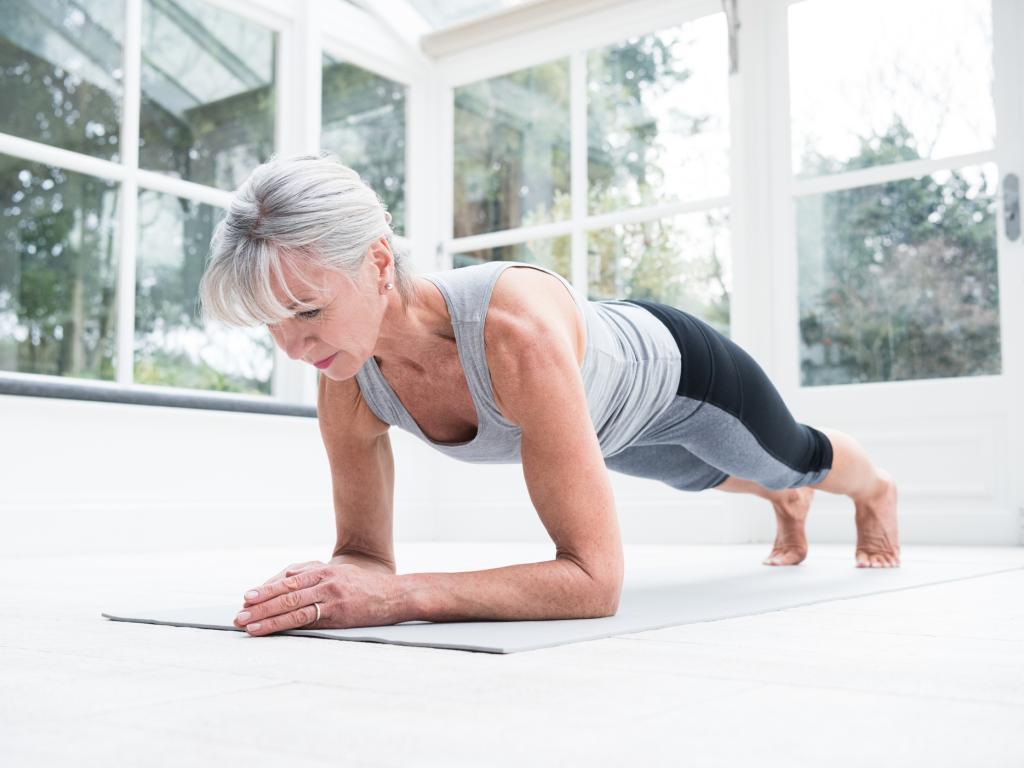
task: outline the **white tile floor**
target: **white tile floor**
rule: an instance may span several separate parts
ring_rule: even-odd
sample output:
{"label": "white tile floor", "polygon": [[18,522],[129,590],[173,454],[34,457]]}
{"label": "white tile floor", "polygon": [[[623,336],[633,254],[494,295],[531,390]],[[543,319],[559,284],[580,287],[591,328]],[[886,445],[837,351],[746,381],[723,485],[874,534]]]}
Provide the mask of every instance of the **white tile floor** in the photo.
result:
{"label": "white tile floor", "polygon": [[[0,564],[0,758],[1,766],[309,765],[383,766],[644,765],[731,766],[953,766],[1022,768],[1024,764],[1024,570],[747,617],[689,625],[509,655],[500,655],[292,637],[251,638],[239,633],[111,622],[99,612],[122,605],[220,604],[294,561],[325,557],[321,551],[257,550],[98,557],[8,559]],[[548,559],[551,548],[536,545],[406,544],[397,545],[400,571],[471,569]],[[768,545],[673,547],[626,546],[627,568],[677,559],[764,558]],[[1024,548],[903,547],[904,560],[974,560],[994,569],[1024,567]],[[817,557],[853,559],[852,546],[813,545],[808,565]]]}

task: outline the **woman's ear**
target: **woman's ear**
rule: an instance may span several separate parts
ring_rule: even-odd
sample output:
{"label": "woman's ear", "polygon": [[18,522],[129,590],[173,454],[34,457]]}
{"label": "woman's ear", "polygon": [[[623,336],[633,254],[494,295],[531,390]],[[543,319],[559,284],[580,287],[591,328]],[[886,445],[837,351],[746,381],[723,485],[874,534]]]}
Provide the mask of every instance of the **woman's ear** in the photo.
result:
{"label": "woman's ear", "polygon": [[370,256],[378,270],[378,275],[385,276],[393,272],[394,258],[386,238],[382,236],[375,241],[370,246]]}

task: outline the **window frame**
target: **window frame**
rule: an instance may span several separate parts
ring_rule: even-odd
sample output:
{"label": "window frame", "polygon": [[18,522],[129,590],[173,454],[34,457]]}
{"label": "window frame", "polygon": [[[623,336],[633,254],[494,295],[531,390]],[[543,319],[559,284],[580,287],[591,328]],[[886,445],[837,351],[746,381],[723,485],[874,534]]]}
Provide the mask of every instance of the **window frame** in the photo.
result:
{"label": "window frame", "polygon": [[[138,195],[144,189],[226,209],[233,193],[138,167],[141,91],[142,0],[125,0],[125,34],[122,49],[124,74],[119,163],[0,132],[0,153],[117,183],[119,196],[117,300],[116,375],[112,382],[0,370],[0,394],[47,397],[315,417],[317,371],[290,359],[275,345],[270,396],[254,396],[134,383],[135,283],[138,252]],[[304,2],[282,6],[269,0],[201,0],[207,4],[262,25],[277,36],[275,70],[275,155],[319,151],[320,121],[321,58],[324,51],[408,86],[406,172],[411,177],[411,163],[420,153],[411,151],[412,100],[415,93],[417,119],[424,119],[422,63],[404,42],[391,38],[378,21],[363,11],[339,3],[337,8],[325,8],[318,2]],[[395,238],[396,245],[409,251],[426,251],[410,237],[423,221],[419,216],[415,225],[406,221],[406,235]],[[360,29],[360,35],[327,35],[325,29]],[[407,177],[406,198],[411,197]]]}
{"label": "window frame", "polygon": [[[623,18],[623,5],[613,5],[596,11],[583,18],[562,19],[542,28],[444,56],[436,62],[445,93],[440,105],[442,129],[447,139],[444,146],[443,237],[440,250],[446,268],[451,268],[454,255],[488,248],[519,244],[532,240],[570,236],[572,274],[570,281],[583,296],[589,293],[587,233],[621,224],[642,223],[694,212],[723,208],[734,209],[732,198],[736,176],[734,166],[730,172],[730,194],[647,206],[635,206],[593,215],[588,210],[587,93],[587,54],[595,49],[676,26],[701,17],[723,13],[721,0],[690,0],[669,5],[651,0],[630,4],[629,17]],[[570,218],[540,225],[519,227],[457,238],[453,236],[454,200],[454,98],[455,88],[543,64],[568,58],[570,86]],[[730,76],[729,116],[731,151],[735,146],[734,94]]]}

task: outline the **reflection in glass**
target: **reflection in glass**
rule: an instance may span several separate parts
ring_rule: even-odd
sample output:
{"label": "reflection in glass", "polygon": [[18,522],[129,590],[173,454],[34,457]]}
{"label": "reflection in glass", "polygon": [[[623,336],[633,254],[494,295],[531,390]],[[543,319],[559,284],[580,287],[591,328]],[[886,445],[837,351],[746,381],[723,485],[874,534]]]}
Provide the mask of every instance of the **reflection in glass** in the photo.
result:
{"label": "reflection in glass", "polygon": [[454,235],[458,237],[566,219],[570,216],[570,162],[569,67],[567,58],[506,75],[456,88],[454,98]]}
{"label": "reflection in glass", "polygon": [[[789,5],[789,46],[793,173],[813,176],[913,159],[945,157],[989,149],[994,145],[995,121],[992,94],[993,75],[991,1],[987,0],[902,0],[896,3],[885,0],[809,0]],[[897,139],[884,154],[876,151],[890,135]],[[860,155],[860,164],[851,160]]]}
{"label": "reflection in glass", "polygon": [[696,199],[729,193],[728,40],[724,14],[716,14],[683,25],[595,50],[588,54],[588,171],[590,212],[599,213],[637,205],[653,205],[680,199]]}
{"label": "reflection in glass", "polygon": [[645,299],[675,306],[704,320],[721,332],[728,335],[730,326],[731,258],[728,209],[714,209],[636,224],[623,224],[589,233],[588,246],[590,263],[589,294],[591,299]]}
{"label": "reflection in glass", "polygon": [[995,203],[996,167],[990,165],[936,173],[927,177],[798,198],[797,219],[802,383],[807,386],[996,374],[1001,370]]}
{"label": "reflection in glass", "polygon": [[338,155],[344,164],[354,169],[382,200],[392,217],[392,227],[397,234],[405,234],[406,203],[405,195],[406,109],[407,88],[402,84],[388,80],[358,67],[324,56],[322,76],[322,120],[321,147]]}
{"label": "reflection in glass", "polygon": [[492,261],[518,261],[540,265],[557,272],[571,282],[571,236],[563,236],[557,238],[532,241],[453,255],[453,267],[457,268]]}
{"label": "reflection in glass", "polygon": [[269,394],[273,366],[272,339],[264,327],[237,329],[215,324],[203,325],[198,304],[198,289],[214,228],[223,216],[222,209],[151,191],[142,191],[139,196],[139,248],[136,272],[136,295],[134,377],[136,383],[255,394]]}
{"label": "reflection in glass", "polygon": [[118,203],[118,185],[83,175],[0,155],[0,370],[95,379],[115,379],[118,248],[115,239]]}
{"label": "reflection in glass", "polygon": [[248,175],[255,166],[269,158],[274,148],[276,33],[201,0],[143,0],[142,82],[140,166],[198,183],[234,190]]}
{"label": "reflection in glass", "polygon": [[118,161],[123,89],[122,43],[124,36],[124,0],[53,0],[43,3],[26,0],[0,0],[0,105],[0,132],[6,133],[112,161]]}

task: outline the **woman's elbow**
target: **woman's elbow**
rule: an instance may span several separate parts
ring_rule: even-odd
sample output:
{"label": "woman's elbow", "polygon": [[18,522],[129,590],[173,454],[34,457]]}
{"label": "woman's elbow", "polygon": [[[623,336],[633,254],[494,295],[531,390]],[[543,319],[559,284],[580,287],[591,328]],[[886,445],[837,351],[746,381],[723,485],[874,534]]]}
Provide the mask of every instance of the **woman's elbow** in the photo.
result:
{"label": "woman's elbow", "polygon": [[606,580],[602,583],[593,587],[591,608],[589,618],[604,618],[614,616],[618,610],[622,588],[622,580],[621,575],[619,578]]}

